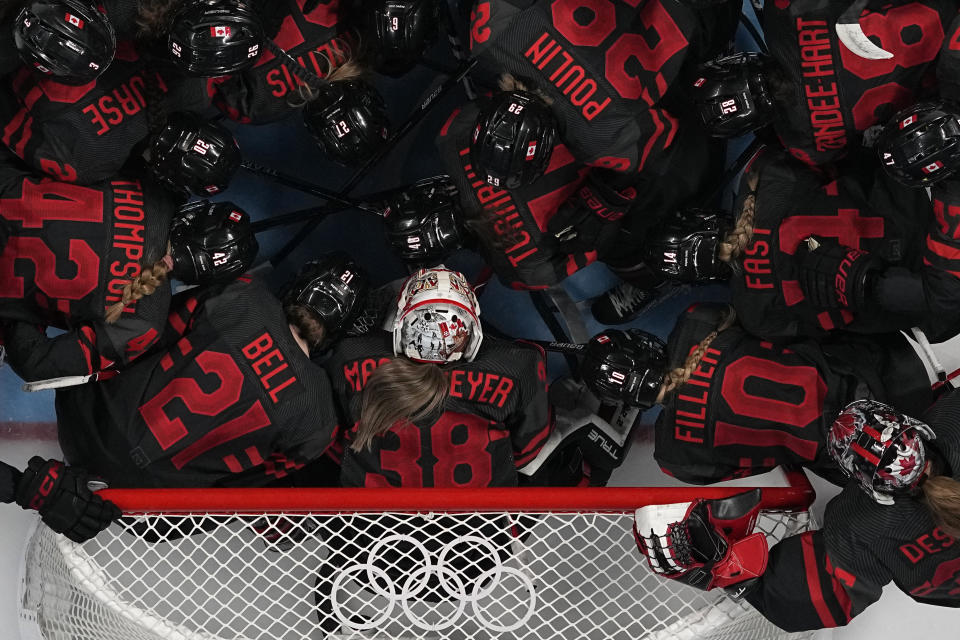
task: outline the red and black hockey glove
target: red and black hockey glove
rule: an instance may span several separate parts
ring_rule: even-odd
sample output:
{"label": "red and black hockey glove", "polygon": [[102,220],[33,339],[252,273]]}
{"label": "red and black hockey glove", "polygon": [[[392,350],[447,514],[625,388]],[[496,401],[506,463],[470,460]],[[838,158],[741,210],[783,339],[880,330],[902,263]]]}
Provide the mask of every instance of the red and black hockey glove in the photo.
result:
{"label": "red and black hockey glove", "polygon": [[616,240],[621,221],[628,212],[635,198],[635,193],[631,187],[618,191],[611,186],[601,183],[592,172],[574,194],[562,204],[556,213],[547,224],[547,231],[555,238],[563,252],[572,254],[594,251],[603,252],[608,245]]}
{"label": "red and black hockey glove", "polygon": [[66,466],[58,460],[45,460],[38,456],[34,456],[16,484],[15,500],[22,508],[38,510],[44,523],[57,533],[61,533],[75,542],[83,542],[94,537],[122,514],[118,507],[94,494],[87,486],[88,474],[84,471]]}
{"label": "red and black hockey glove", "polygon": [[651,569],[662,577],[678,580],[696,588],[708,591],[716,587],[725,588],[739,596],[765,572],[768,558],[768,547],[764,533],[752,533],[759,511],[761,490],[757,489],[723,499],[715,500],[698,499],[691,502],[645,506],[635,512],[634,534],[638,547],[645,556]]}
{"label": "red and black hockey glove", "polygon": [[804,295],[814,307],[821,309],[845,309],[856,311],[864,309],[870,300],[874,281],[883,267],[882,261],[867,252],[841,245],[834,240],[826,240],[816,236],[812,236],[799,244],[795,255],[800,267],[800,283]]}

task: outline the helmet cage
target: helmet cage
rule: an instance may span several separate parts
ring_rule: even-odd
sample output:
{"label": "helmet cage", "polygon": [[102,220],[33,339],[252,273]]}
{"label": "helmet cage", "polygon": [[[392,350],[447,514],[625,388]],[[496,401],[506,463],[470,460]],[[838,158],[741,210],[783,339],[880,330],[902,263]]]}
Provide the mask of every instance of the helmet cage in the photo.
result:
{"label": "helmet cage", "polygon": [[441,364],[461,360],[472,361],[478,352],[483,336],[479,319],[480,309],[474,292],[462,273],[444,268],[420,269],[406,280],[399,297],[393,332],[393,346],[395,355],[403,355],[414,361]]}
{"label": "helmet cage", "polygon": [[857,480],[861,488],[876,502],[887,505],[893,504],[895,495],[911,495],[915,493],[923,476],[926,459],[925,442],[937,437],[927,424],[896,411],[893,407],[871,400],[858,400],[847,405],[834,422],[828,435],[828,451],[833,459],[847,475]]}

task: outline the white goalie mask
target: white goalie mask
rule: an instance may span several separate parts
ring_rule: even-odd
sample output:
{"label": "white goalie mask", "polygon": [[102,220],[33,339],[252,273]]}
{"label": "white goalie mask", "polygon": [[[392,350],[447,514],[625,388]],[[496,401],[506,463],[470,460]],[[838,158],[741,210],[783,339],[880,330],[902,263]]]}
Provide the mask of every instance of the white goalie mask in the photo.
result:
{"label": "white goalie mask", "polygon": [[479,319],[480,309],[474,292],[464,276],[459,272],[444,268],[420,269],[407,279],[401,291],[393,331],[393,347],[395,355],[403,355],[416,362],[445,363],[461,360],[472,361],[476,355],[483,337]]}

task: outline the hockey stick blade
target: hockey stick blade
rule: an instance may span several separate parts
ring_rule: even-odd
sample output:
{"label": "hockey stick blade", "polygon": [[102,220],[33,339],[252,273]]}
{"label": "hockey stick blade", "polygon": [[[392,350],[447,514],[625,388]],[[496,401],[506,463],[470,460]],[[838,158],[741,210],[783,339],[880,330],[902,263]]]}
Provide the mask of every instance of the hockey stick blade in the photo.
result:
{"label": "hockey stick blade", "polygon": [[22,390],[26,392],[34,392],[80,385],[92,380],[96,380],[98,374],[91,374],[82,376],[68,376],[36,381],[32,382],[28,382],[22,385]]}
{"label": "hockey stick blade", "polygon": [[893,54],[876,45],[867,37],[859,23],[859,17],[869,0],[856,0],[838,17],[835,29],[840,40],[846,48],[859,57],[871,60],[893,59]]}

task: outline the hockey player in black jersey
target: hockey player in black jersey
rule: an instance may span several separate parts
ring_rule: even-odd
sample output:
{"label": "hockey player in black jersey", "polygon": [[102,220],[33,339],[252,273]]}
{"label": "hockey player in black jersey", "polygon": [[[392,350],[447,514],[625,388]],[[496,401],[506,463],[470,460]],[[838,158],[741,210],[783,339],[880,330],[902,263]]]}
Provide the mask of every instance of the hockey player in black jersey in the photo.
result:
{"label": "hockey player in black jersey", "polygon": [[818,336],[839,328],[859,333],[879,333],[918,326],[934,341],[946,340],[960,331],[960,247],[955,236],[960,217],[954,215],[960,196],[953,177],[933,185],[932,202],[924,190],[905,187],[887,175],[868,157],[860,163],[845,162],[842,174],[835,179],[826,178],[780,152],[764,150],[745,171],[736,207],[737,221],[709,220],[692,211],[674,227],[662,227],[651,240],[648,261],[669,277],[690,280],[723,278],[725,270],[719,267],[718,259],[732,265],[733,301],[744,328],[762,337]]}
{"label": "hockey player in black jersey", "polygon": [[[731,60],[703,70],[691,89],[707,127],[718,135],[735,135],[744,131],[730,126],[748,112],[761,111],[764,104],[772,102],[772,115],[754,120],[748,129],[770,123],[779,141],[794,157],[809,165],[825,169],[862,145],[864,132],[874,126],[885,124],[897,111],[917,101],[935,96],[934,68],[942,45],[949,48],[944,32],[957,11],[952,0],[926,0],[897,3],[869,2],[858,23],[871,49],[850,48],[836,31],[837,20],[848,4],[801,0],[764,7],[764,35],[771,52],[763,74],[747,87],[736,80],[737,69],[749,65],[744,60]],[[716,92],[714,82],[726,85]]]}
{"label": "hockey player in black jersey", "polygon": [[405,282],[398,304],[392,334],[378,330],[364,337],[344,339],[337,344],[326,366],[331,376],[344,424],[353,426],[345,433],[341,480],[345,487],[476,487],[517,486],[517,469],[535,458],[554,427],[548,403],[544,353],[537,348],[503,342],[483,335],[479,320],[479,307],[472,289],[460,273],[441,268],[420,270]]}
{"label": "hockey player in black jersey", "polygon": [[322,348],[354,312],[356,286],[363,277],[352,262],[330,258],[318,265],[309,263],[286,290],[283,305],[260,280],[243,275],[227,285],[193,289],[177,296],[158,348],[115,377],[96,383],[57,390],[58,431],[62,448],[69,462],[82,465],[119,487],[161,487],[261,486],[283,478],[320,457],[333,442],[338,429],[328,375],[308,355]]}
{"label": "hockey player in black jersey", "polygon": [[88,475],[84,470],[74,467],[69,467],[56,460],[47,460],[35,455],[23,472],[5,463],[0,462],[0,502],[9,503],[14,501],[23,508],[38,511],[44,523],[53,530],[76,542],[83,542],[95,536],[123,514],[112,502],[103,500],[87,487]]}
{"label": "hockey player in black jersey", "polygon": [[[843,491],[827,504],[823,528],[784,539],[768,551],[763,534],[750,534],[760,490],[724,500],[644,507],[636,512],[634,532],[639,546],[655,573],[704,589],[721,586],[746,599],[768,619],[788,632],[842,626],[880,598],[883,587],[891,581],[917,602],[952,607],[960,607],[960,545],[955,544],[960,536],[960,486],[956,469],[960,466],[960,390],[944,395],[919,421],[876,401],[857,401],[846,407],[829,429],[829,455],[849,479]],[[687,550],[679,555],[671,553],[682,548]]]}
{"label": "hockey player in black jersey", "polygon": [[878,398],[917,413],[925,410],[936,398],[922,360],[900,333],[870,339],[854,336],[832,341],[797,340],[780,345],[753,337],[733,323],[735,316],[727,305],[697,304],[680,316],[667,344],[665,364],[660,347],[648,342],[624,343],[615,335],[609,337],[620,355],[620,361],[585,360],[584,379],[602,397],[625,400],[644,409],[656,403],[665,406],[656,423],[654,457],[664,472],[686,482],[703,484],[761,473],[780,465],[802,465],[838,484],[841,480],[836,464],[829,458],[825,440],[831,423],[845,405],[855,399]]}
{"label": "hockey player in black jersey", "polygon": [[[149,134],[163,127],[165,114],[180,110],[198,112],[209,106],[210,100],[204,79],[184,76],[168,61],[156,38],[159,32],[154,3],[107,2],[107,18],[119,24],[116,51],[112,61],[97,78],[81,83],[60,81],[57,77],[43,77],[24,67],[4,79],[0,92],[0,118],[3,142],[30,166],[64,181],[90,184],[116,176],[134,150]],[[55,0],[44,0],[35,4],[62,4]]]}
{"label": "hockey player in black jersey", "polygon": [[[0,212],[10,235],[0,255],[0,318],[11,365],[22,378],[32,380],[87,374],[126,366],[159,341],[167,317],[171,293],[168,275],[190,284],[207,283],[241,274],[257,255],[257,244],[246,213],[229,202],[212,204],[201,200],[177,209],[177,200],[152,181],[117,177],[107,182],[82,186],[35,176],[10,159],[0,169],[3,179]],[[68,330],[50,338],[44,326]]]}

